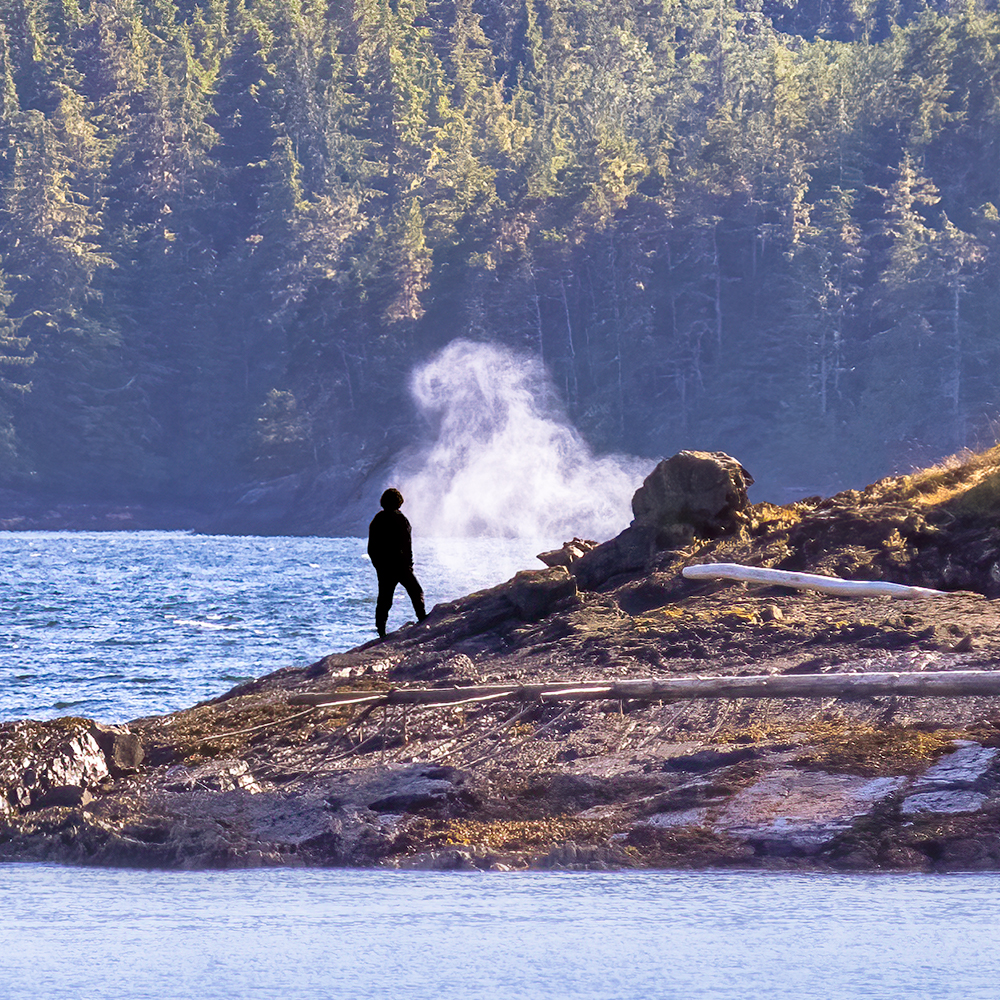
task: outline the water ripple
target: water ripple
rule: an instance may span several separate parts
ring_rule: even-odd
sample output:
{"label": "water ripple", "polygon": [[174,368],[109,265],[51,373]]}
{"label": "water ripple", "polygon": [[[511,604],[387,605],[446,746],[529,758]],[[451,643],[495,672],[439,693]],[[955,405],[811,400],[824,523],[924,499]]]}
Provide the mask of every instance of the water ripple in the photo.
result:
{"label": "water ripple", "polygon": [[[301,665],[372,639],[375,581],[362,538],[269,538],[189,535],[185,533],[0,532],[0,719],[52,717],[72,710],[111,722],[175,710],[222,693],[237,679],[258,675],[287,665]],[[418,571],[430,605],[506,580],[519,568],[540,566],[532,556],[555,541],[416,540]],[[392,629],[413,616],[401,588],[389,622]]]}

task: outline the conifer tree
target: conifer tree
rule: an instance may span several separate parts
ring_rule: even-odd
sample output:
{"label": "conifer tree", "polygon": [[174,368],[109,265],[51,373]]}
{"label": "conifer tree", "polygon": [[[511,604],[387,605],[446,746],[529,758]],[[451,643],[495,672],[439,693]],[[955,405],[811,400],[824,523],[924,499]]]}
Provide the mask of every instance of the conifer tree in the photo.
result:
{"label": "conifer tree", "polygon": [[[897,169],[897,178],[887,195],[888,213],[886,232],[891,241],[882,283],[885,292],[880,305],[887,326],[876,339],[871,365],[873,377],[867,394],[868,404],[882,409],[881,425],[900,440],[919,439],[941,448],[956,449],[965,445],[966,414],[964,410],[963,373],[966,364],[962,302],[969,279],[982,259],[983,248],[973,237],[960,231],[943,214],[938,225],[923,214],[940,201],[938,189],[919,169],[913,158],[907,154]],[[947,421],[926,422],[929,412],[948,413]]]}
{"label": "conifer tree", "polygon": [[10,317],[7,311],[14,298],[8,291],[5,275],[0,271],[0,482],[9,482],[28,471],[29,467],[21,453],[14,412],[22,396],[31,389],[30,381],[26,381],[31,367],[37,359],[37,354],[30,352],[30,338],[17,335],[19,323]]}

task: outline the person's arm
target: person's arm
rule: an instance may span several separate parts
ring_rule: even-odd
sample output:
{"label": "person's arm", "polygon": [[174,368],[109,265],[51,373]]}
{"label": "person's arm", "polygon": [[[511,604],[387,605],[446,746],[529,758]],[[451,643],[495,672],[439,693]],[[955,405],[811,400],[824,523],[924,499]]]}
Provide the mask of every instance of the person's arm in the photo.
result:
{"label": "person's arm", "polygon": [[401,558],[403,562],[408,568],[412,569],[413,564],[412,547],[412,533],[411,526],[405,515],[400,514],[402,531],[400,540],[401,554]]}

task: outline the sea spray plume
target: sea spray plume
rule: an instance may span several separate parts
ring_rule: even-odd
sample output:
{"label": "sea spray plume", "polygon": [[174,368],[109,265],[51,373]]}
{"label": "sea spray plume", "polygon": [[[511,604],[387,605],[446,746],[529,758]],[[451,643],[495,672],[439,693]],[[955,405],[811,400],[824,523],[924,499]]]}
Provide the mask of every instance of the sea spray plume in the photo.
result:
{"label": "sea spray plume", "polygon": [[428,447],[404,459],[393,473],[407,499],[409,515],[418,533],[449,537],[483,536],[536,538],[556,541],[579,534],[605,540],[620,531],[631,519],[630,500],[648,469],[649,462],[623,456],[597,457],[568,421],[544,365],[538,359],[492,345],[457,339],[412,374],[410,392],[436,436]]}

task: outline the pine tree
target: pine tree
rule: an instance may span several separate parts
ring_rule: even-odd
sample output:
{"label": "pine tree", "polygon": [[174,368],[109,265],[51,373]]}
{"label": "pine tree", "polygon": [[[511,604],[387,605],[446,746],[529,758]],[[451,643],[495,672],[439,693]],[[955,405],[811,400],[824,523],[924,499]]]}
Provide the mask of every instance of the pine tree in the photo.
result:
{"label": "pine tree", "polygon": [[[883,294],[880,311],[885,325],[875,342],[876,351],[871,364],[873,377],[867,392],[868,405],[880,409],[880,426],[897,441],[917,439],[953,450],[966,444],[966,417],[962,388],[966,356],[961,303],[969,280],[982,258],[983,247],[970,235],[959,231],[944,214],[936,226],[923,214],[941,200],[936,185],[920,172],[914,159],[907,154],[897,169],[897,178],[887,194],[888,214],[885,230],[891,242],[882,278]],[[932,423],[927,422],[930,413],[937,414]],[[939,419],[942,412],[948,415],[947,421]]]}
{"label": "pine tree", "polygon": [[6,276],[0,271],[0,482],[9,482],[29,470],[21,453],[14,415],[14,411],[22,396],[32,388],[30,382],[25,380],[31,367],[37,359],[37,354],[30,352],[30,339],[19,335],[19,322],[11,318],[7,311],[14,298],[7,289]]}

